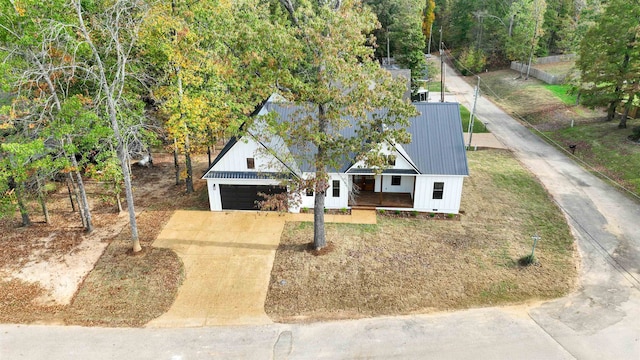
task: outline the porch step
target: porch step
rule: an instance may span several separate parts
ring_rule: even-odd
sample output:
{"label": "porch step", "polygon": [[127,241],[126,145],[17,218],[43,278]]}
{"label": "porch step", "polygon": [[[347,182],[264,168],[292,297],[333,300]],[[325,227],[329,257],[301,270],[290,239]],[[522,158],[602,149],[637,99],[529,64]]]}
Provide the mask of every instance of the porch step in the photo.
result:
{"label": "porch step", "polygon": [[376,206],[370,205],[353,205],[352,204],[351,209],[360,210],[376,210]]}

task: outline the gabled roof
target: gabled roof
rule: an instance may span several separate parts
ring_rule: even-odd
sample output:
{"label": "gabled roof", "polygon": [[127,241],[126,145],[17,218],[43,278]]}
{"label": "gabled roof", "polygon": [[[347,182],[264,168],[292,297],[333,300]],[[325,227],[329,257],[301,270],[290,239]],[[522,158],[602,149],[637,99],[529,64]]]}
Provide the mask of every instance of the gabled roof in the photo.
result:
{"label": "gabled roof", "polygon": [[462,125],[458,103],[416,103],[415,105],[420,114],[410,119],[408,130],[412,137],[411,143],[401,145],[412,159],[422,174],[453,175],[468,175],[469,173],[464,142]]}
{"label": "gabled roof", "polygon": [[[439,175],[461,175],[465,176],[469,174],[459,108],[459,103],[413,103],[420,114],[409,119],[409,125],[407,130],[411,135],[412,141],[408,144],[402,144],[402,147],[409,157],[408,161],[414,165],[420,174]],[[277,121],[288,121],[310,115],[315,116],[317,110],[310,110],[304,107],[280,101],[267,101],[260,110],[277,113]],[[297,169],[304,172],[314,172],[313,164],[306,162],[299,164],[288,164],[281,160],[290,170]],[[304,159],[306,155],[316,149],[306,149],[290,146],[289,150],[295,158]],[[345,172],[353,165],[356,154],[351,154],[340,161],[341,166],[338,172]],[[221,159],[238,140],[235,136],[228,142],[207,172]],[[344,126],[337,135],[349,138],[356,135],[356,129],[352,126]],[[276,140],[272,139],[267,142],[258,142],[267,148]],[[348,119],[352,123],[356,122],[352,119]],[[249,136],[254,136],[248,131]]]}

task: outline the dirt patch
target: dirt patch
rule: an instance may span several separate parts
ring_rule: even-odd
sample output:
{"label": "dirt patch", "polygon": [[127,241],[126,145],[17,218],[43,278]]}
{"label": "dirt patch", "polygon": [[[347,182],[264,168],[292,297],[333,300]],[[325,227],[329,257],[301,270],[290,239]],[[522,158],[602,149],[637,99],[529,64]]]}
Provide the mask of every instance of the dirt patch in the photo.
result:
{"label": "dirt patch", "polygon": [[[183,183],[176,187],[173,172],[173,158],[168,154],[154,154],[155,167],[147,168],[133,167],[133,182],[140,239],[146,252],[141,256],[131,256],[127,254],[130,239],[127,213],[118,214],[114,200],[108,197],[99,184],[87,182],[95,230],[90,235],[83,232],[79,215],[72,211],[66,189],[62,184],[50,194],[48,204],[52,222],[46,225],[40,217],[36,202],[29,204],[34,226],[20,228],[17,218],[0,220],[0,230],[3,234],[0,245],[0,321],[16,323],[43,322],[69,323],[86,325],[137,326],[165,311],[173,300],[182,277],[181,262],[173,252],[161,249],[154,249],[149,246],[175,209],[191,208],[208,209],[205,183],[195,180],[196,192],[186,196]],[[206,168],[206,157],[197,155],[194,159],[194,175],[199,176]]]}
{"label": "dirt patch", "polygon": [[[306,245],[312,241],[313,227],[311,223],[287,223],[275,258],[265,310],[275,321],[290,322],[419,313],[524,302],[561,296],[576,288],[577,266],[573,239],[561,213],[538,182],[506,151],[488,150],[469,153],[472,176],[465,180],[462,208],[466,211],[459,221],[432,221],[421,219],[378,216],[378,225],[327,224],[327,241],[333,243],[333,250],[320,257],[306,251]],[[531,237],[537,231],[542,238],[536,249],[537,266],[519,267],[517,260],[531,251]]]}

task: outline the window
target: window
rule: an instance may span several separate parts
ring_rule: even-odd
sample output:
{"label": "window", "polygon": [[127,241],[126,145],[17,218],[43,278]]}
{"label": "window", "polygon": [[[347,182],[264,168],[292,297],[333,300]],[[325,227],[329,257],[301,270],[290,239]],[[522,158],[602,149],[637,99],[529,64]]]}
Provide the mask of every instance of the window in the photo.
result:
{"label": "window", "polygon": [[340,181],[338,180],[333,180],[332,183],[333,188],[332,193],[333,191],[333,197],[340,197]]}
{"label": "window", "polygon": [[247,165],[247,169],[255,169],[255,165],[254,158],[247,158],[246,161]]}
{"label": "window", "polygon": [[401,176],[392,176],[391,181],[391,185],[396,186],[402,185],[401,184]]}
{"label": "window", "polygon": [[434,183],[433,194],[433,199],[443,199],[443,195],[444,183],[442,182],[436,182]]}
{"label": "window", "polygon": [[314,192],[313,188],[307,188],[306,191],[306,196],[310,196],[309,197],[314,195]]}
{"label": "window", "polygon": [[387,155],[385,156],[386,160],[386,164],[390,166],[395,166],[396,162],[396,156],[394,155]]}

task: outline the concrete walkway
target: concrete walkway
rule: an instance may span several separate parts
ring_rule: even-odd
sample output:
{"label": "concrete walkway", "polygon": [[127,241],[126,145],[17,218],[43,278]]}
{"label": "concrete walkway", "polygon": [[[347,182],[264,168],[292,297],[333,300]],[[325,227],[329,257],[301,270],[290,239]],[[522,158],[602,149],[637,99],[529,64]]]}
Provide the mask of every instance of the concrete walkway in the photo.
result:
{"label": "concrete walkway", "polygon": [[[149,323],[147,327],[185,327],[227,325],[253,325],[270,324],[271,321],[264,311],[264,304],[269,285],[271,271],[277,247],[286,221],[312,221],[313,214],[283,214],[259,212],[220,212],[198,211],[176,211],[156,240],[153,245],[173,249],[183,261],[186,274],[184,282],[179,289],[176,300],[168,312]],[[351,215],[326,215],[325,222],[376,224],[376,216],[374,211],[362,210],[354,210]]]}

